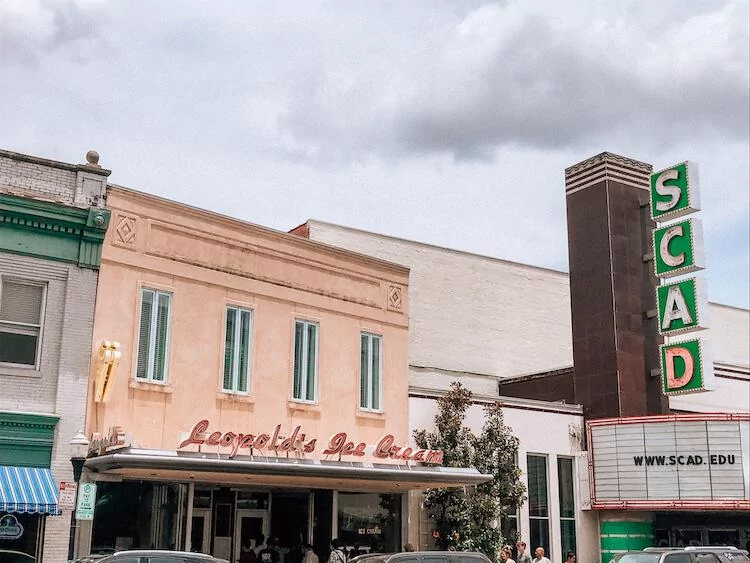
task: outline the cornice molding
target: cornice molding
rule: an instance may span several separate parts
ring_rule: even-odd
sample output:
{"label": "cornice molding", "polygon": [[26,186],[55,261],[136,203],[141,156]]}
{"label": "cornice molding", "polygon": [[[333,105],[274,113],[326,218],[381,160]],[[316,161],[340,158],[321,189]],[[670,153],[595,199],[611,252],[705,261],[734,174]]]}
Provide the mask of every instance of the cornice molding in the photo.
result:
{"label": "cornice molding", "polygon": [[0,412],[0,428],[4,427],[27,428],[45,429],[54,432],[60,418],[55,415],[46,415],[30,413],[10,412]]}
{"label": "cornice molding", "polygon": [[[400,275],[408,275],[409,271],[408,267],[398,264],[312,240],[293,234],[263,226],[185,204],[122,186],[112,184],[108,184],[107,189],[108,195],[114,195],[143,203],[153,211],[154,216],[158,216],[159,211],[173,211],[204,222],[211,221],[218,225],[244,232],[249,234],[317,250],[327,255],[346,259]],[[117,210],[117,203],[107,200],[113,209]]]}
{"label": "cornice molding", "polygon": [[101,250],[110,219],[110,210],[102,208],[94,207],[83,209],[41,200],[0,193],[0,242],[0,251],[4,251],[76,264],[82,267],[98,268],[101,261]]}

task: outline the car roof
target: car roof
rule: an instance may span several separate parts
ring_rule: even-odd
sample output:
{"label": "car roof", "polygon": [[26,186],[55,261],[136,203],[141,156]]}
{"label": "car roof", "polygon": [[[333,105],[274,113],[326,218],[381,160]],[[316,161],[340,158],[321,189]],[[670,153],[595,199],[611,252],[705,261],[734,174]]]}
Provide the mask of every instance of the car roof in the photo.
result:
{"label": "car roof", "polygon": [[727,552],[740,552],[745,553],[745,550],[732,546],[697,546],[675,547],[648,547],[643,549],[643,552],[652,553],[679,552]]}
{"label": "car roof", "polygon": [[217,561],[225,561],[203,553],[182,551],[160,550],[154,550],[140,549],[138,550],[123,550],[107,556],[103,561],[109,560],[111,558],[116,560],[122,557],[130,556],[131,557],[154,557],[158,556],[173,557],[182,557],[195,560],[197,559],[214,562]]}
{"label": "car roof", "polygon": [[211,556],[203,553],[183,551],[165,550],[158,550],[138,549],[136,550],[126,550],[118,551],[114,554],[118,555],[123,554],[144,556],[155,555],[174,555],[189,556],[197,558],[215,559]]}
{"label": "car roof", "polygon": [[395,554],[393,553],[381,553],[373,552],[371,553],[367,553],[358,555],[350,559],[349,563],[370,559],[379,558],[386,559]]}
{"label": "car roof", "polygon": [[444,556],[453,558],[458,557],[475,557],[487,560],[485,555],[479,552],[465,551],[414,551],[412,552],[401,552],[393,554],[388,558],[389,562],[393,558],[398,558],[418,556]]}

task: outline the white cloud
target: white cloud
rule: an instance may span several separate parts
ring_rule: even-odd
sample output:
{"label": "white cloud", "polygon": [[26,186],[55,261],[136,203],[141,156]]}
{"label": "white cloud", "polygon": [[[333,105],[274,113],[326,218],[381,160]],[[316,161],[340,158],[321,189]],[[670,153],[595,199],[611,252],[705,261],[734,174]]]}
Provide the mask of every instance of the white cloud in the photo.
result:
{"label": "white cloud", "polygon": [[567,263],[563,168],[606,149],[662,166],[690,158],[701,165],[712,298],[747,305],[748,274],[739,271],[715,280],[726,264],[748,262],[748,12],[747,1],[579,2],[520,1],[306,2],[287,3],[207,2],[156,3],[139,0],[0,1],[0,118],[3,147],[68,161],[82,159],[86,149],[96,148],[117,182],[285,230],[311,217],[560,269]]}

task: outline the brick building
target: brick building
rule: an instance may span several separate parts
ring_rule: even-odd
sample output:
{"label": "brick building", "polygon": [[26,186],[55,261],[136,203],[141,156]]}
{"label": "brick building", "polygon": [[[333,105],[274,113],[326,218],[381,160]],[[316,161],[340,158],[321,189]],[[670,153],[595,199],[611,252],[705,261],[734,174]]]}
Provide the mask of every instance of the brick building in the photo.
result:
{"label": "brick building", "polygon": [[73,480],[68,441],[84,426],[94,309],[102,242],[109,223],[109,213],[103,206],[109,171],[99,167],[96,152],[87,154],[87,164],[75,165],[0,150],[0,387],[0,516],[7,532],[0,540],[0,550],[21,551],[35,556],[38,561],[64,561],[68,559],[70,512],[57,516],[57,483]]}

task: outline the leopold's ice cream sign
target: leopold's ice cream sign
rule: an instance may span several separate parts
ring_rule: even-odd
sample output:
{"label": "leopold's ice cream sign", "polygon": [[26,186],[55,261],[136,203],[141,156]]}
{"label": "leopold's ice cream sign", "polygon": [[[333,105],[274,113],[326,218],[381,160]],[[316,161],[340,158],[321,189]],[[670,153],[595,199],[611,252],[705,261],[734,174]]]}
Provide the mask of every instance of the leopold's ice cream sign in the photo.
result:
{"label": "leopold's ice cream sign", "polygon": [[[258,434],[215,431],[209,431],[209,421],[205,419],[195,423],[187,438],[179,444],[178,450],[193,445],[227,448],[229,458],[244,454],[251,455],[256,451],[260,451],[261,455],[290,453],[299,454],[311,454],[317,450],[318,440],[303,433],[301,426],[296,426],[289,435],[281,435],[281,425],[277,425],[271,434],[265,433]],[[394,435],[385,435],[372,447],[368,447],[366,443],[350,441],[346,432],[340,432],[330,438],[326,448],[321,451],[324,456],[338,456],[342,458],[349,456],[360,457],[370,454],[375,458],[441,464],[443,459],[443,452],[439,450],[415,449],[396,445]]]}

